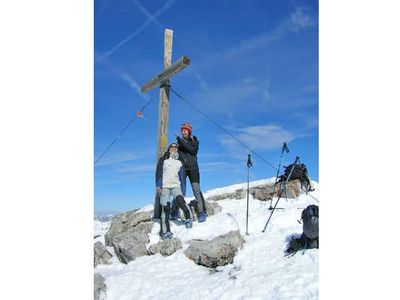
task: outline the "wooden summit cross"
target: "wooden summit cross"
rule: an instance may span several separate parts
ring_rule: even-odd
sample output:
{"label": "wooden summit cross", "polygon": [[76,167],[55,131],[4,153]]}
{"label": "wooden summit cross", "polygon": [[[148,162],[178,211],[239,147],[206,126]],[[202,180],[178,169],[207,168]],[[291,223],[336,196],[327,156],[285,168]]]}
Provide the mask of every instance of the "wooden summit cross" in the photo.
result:
{"label": "wooden summit cross", "polygon": [[179,59],[173,64],[171,66],[172,50],[172,41],[173,31],[169,29],[165,29],[164,40],[164,70],[159,74],[150,80],[141,87],[141,92],[147,92],[156,87],[160,87],[159,101],[158,122],[157,151],[156,162],[166,152],[168,137],[168,125],[169,105],[170,83],[170,78],[190,64],[190,60],[188,57],[184,56]]}

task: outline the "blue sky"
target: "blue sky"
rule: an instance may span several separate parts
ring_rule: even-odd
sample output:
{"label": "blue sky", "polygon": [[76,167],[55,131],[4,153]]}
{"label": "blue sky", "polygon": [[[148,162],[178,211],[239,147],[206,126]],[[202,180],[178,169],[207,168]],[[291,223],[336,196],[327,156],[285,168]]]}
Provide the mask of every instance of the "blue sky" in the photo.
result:
{"label": "blue sky", "polygon": [[[132,125],[95,166],[95,212],[119,211],[137,208],[154,201],[154,176],[156,160],[157,123],[159,90],[155,89],[145,94],[140,92],[140,86],[162,70],[164,29],[169,28],[173,30],[172,62],[185,55],[191,58],[191,65],[171,79],[171,87],[272,164],[277,167],[283,141],[287,142],[291,153],[284,155],[283,164],[288,164],[298,155],[307,166],[312,179],[318,180],[318,1],[186,1],[180,0],[160,1],[126,0],[120,1],[96,0],[94,10],[95,23],[94,138],[94,160],[100,155],[142,107],[150,97],[154,99],[144,111],[144,118],[136,119]],[[202,191],[247,181],[246,159],[248,151],[199,113],[171,93],[169,121],[169,142],[174,141],[174,133],[180,131],[181,122],[190,121],[193,126],[193,132],[200,140],[199,158]],[[251,181],[275,176],[276,171],[257,157],[253,157],[254,164],[251,170]]]}

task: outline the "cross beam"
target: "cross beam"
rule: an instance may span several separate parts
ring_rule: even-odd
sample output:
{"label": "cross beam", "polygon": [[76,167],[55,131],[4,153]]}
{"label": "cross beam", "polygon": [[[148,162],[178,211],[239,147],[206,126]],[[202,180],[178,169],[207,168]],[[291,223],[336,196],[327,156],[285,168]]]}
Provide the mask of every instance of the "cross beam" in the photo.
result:
{"label": "cross beam", "polygon": [[158,87],[168,83],[169,78],[170,78],[182,70],[190,64],[190,58],[186,56],[183,56],[162,72],[144,84],[143,84],[141,88],[141,92],[145,93],[156,87]]}
{"label": "cross beam", "polygon": [[187,56],[183,56],[171,65],[172,51],[172,41],[173,31],[170,29],[165,29],[164,36],[164,70],[141,87],[141,92],[145,93],[156,87],[160,87],[160,94],[158,116],[157,144],[156,157],[156,162],[164,154],[167,148],[168,136],[168,126],[169,104],[170,78],[182,70],[190,64],[190,60]]}

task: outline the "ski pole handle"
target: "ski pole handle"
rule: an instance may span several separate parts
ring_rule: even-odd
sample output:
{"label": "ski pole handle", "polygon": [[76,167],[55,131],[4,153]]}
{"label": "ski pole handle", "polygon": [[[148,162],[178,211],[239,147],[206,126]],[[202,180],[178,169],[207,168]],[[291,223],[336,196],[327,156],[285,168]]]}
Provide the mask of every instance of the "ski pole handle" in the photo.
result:
{"label": "ski pole handle", "polygon": [[247,166],[248,168],[252,167],[251,154],[248,154]]}
{"label": "ski pole handle", "polygon": [[282,152],[285,151],[287,153],[289,153],[289,147],[288,149],[287,145],[285,141],[282,148]]}

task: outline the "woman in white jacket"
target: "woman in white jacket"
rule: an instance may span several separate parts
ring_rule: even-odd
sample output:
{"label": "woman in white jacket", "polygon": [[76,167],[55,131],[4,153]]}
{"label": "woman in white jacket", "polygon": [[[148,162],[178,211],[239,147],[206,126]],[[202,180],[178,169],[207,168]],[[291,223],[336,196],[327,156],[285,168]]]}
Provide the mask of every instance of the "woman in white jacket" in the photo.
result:
{"label": "woman in white jacket", "polygon": [[191,212],[183,196],[186,191],[185,180],[184,182],[185,171],[181,161],[179,160],[178,145],[177,143],[171,143],[167,151],[158,161],[156,172],[156,184],[157,190],[160,194],[160,201],[162,209],[161,211],[160,234],[163,239],[171,239],[173,235],[170,230],[169,218],[170,210],[170,196],[172,195],[178,207],[183,210],[185,217],[185,224],[187,228],[192,227],[192,219]]}

